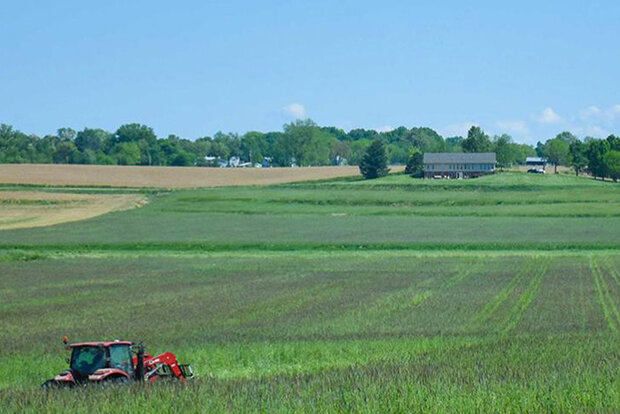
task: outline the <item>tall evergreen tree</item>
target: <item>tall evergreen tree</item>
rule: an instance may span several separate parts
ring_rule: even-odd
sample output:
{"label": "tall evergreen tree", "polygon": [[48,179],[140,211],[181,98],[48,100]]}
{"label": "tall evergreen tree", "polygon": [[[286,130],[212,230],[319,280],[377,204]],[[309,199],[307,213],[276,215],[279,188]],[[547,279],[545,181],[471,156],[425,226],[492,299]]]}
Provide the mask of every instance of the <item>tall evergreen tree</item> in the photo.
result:
{"label": "tall evergreen tree", "polygon": [[361,173],[365,179],[372,179],[384,176],[388,174],[389,170],[387,167],[387,155],[383,144],[381,140],[378,139],[373,141],[371,145],[368,148],[360,163],[359,168]]}
{"label": "tall evergreen tree", "polygon": [[423,172],[423,154],[419,150],[415,149],[409,158],[405,168],[405,173],[413,177],[421,177]]}

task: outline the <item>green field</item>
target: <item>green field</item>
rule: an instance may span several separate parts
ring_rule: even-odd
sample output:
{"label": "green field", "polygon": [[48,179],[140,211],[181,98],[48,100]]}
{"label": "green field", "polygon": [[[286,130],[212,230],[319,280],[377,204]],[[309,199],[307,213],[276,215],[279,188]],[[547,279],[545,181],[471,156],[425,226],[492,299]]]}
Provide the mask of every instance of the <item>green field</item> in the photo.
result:
{"label": "green field", "polygon": [[[512,173],[465,181],[421,181],[398,175],[370,181],[340,180],[261,187],[203,189],[153,193],[146,207],[52,227],[0,231],[0,406],[11,412],[259,411],[264,412],[420,412],[619,411],[620,401],[620,186],[567,176],[534,176]],[[92,388],[44,393],[37,385],[64,367],[65,354],[58,340],[65,332],[73,340],[120,338],[144,340],[153,352],[171,350],[194,365],[198,377],[187,387],[168,385],[132,386],[118,390]]]}

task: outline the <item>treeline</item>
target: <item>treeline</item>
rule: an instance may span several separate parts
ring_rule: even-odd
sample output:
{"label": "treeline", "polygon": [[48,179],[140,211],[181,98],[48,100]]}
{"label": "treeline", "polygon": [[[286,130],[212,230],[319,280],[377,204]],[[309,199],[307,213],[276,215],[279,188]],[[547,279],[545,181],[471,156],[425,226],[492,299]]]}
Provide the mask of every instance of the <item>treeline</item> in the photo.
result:
{"label": "treeline", "polygon": [[26,134],[8,125],[0,124],[0,163],[50,163],[184,166],[223,166],[232,158],[245,163],[275,166],[318,166],[345,163],[358,166],[371,142],[379,139],[384,143],[388,164],[406,164],[414,152],[496,152],[499,168],[524,163],[526,157],[536,155],[547,157],[556,165],[573,165],[577,172],[588,170],[595,176],[611,177],[618,138],[611,136],[605,140],[588,138],[582,142],[567,131],[544,143],[538,143],[537,147],[515,143],[509,135],[489,136],[478,127],[472,127],[466,137],[443,137],[431,128],[411,128],[401,127],[383,133],[370,129],[354,129],[348,132],[334,127],[322,127],[309,120],[299,120],[284,125],[283,131],[265,132],[252,131],[242,134],[217,132],[214,136],[190,140],[171,135],[165,138],[157,137],[152,128],[139,124],[124,124],[114,132],[93,128],[76,131],[71,128],[61,128],[55,134],[42,137]]}
{"label": "treeline", "polygon": [[555,166],[556,173],[559,165],[571,166],[577,175],[583,172],[587,172],[594,177],[611,178],[615,181],[620,177],[620,138],[614,135],[610,135],[605,139],[600,139],[588,137],[582,141],[569,132],[562,132],[554,138],[549,140],[544,143],[538,142],[536,150],[539,155],[547,158],[548,161]]}
{"label": "treeline", "polygon": [[[389,164],[405,164],[414,149],[424,152],[455,152],[467,150],[462,137],[444,138],[431,128],[410,128],[400,127],[388,132],[380,132],[370,129],[354,129],[348,132],[334,127],[320,127],[310,120],[299,120],[285,125],[282,131],[264,133],[253,131],[242,134],[217,132],[214,136],[190,140],[171,135],[165,138],[158,138],[151,127],[139,124],[126,124],[112,132],[101,129],[86,128],[80,131],[69,128],[61,128],[55,134],[42,137],[26,134],[7,125],[0,125],[0,163],[51,163],[185,166],[217,166],[236,156],[240,161],[255,164],[268,160],[266,164],[274,166],[317,166],[344,163],[358,165],[366,150],[374,140],[380,139],[384,142]],[[504,154],[506,165],[522,162],[526,156],[535,153],[531,146],[513,143],[508,135],[493,138],[487,150],[498,150]]]}

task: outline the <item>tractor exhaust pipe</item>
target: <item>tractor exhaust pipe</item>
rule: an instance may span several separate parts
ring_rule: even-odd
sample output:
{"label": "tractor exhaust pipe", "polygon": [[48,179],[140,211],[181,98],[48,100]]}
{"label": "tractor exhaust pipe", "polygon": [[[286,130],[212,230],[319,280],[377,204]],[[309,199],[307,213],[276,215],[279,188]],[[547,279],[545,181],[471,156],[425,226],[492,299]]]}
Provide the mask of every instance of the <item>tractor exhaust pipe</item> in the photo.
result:
{"label": "tractor exhaust pipe", "polygon": [[141,344],[138,344],[137,357],[137,361],[135,373],[136,381],[140,382],[144,381],[144,354],[145,348],[143,343],[139,343]]}

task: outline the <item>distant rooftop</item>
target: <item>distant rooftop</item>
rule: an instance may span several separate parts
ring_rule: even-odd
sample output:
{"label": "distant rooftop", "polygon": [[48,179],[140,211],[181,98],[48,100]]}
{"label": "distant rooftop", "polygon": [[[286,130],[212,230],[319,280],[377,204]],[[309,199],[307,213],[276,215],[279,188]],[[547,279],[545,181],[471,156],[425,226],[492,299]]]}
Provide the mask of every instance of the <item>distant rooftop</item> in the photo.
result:
{"label": "distant rooftop", "polygon": [[546,162],[547,160],[546,158],[538,157],[526,157],[526,162]]}
{"label": "distant rooftop", "polygon": [[496,155],[494,152],[486,153],[455,153],[424,153],[424,164],[450,164],[454,163],[473,164],[496,164]]}

